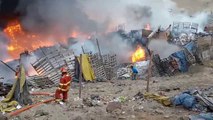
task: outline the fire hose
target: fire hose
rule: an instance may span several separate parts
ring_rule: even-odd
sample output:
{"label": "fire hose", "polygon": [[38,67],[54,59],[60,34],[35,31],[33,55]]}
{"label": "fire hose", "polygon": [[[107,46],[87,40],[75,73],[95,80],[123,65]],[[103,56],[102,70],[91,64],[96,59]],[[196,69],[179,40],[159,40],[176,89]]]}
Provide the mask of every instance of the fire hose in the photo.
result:
{"label": "fire hose", "polygon": [[41,105],[47,103],[49,103],[55,100],[55,98],[51,98],[51,99],[46,100],[38,103],[27,106],[12,112],[8,114],[10,117],[15,116],[25,111],[30,109]]}

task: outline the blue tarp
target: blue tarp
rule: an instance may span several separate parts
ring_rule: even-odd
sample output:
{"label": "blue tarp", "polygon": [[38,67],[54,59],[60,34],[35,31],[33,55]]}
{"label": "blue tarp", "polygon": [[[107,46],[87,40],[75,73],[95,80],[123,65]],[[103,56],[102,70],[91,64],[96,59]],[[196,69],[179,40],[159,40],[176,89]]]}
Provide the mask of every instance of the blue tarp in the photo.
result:
{"label": "blue tarp", "polygon": [[173,105],[177,106],[178,105],[183,105],[185,108],[190,109],[194,108],[197,102],[196,103],[196,98],[193,96],[185,92],[183,93],[182,93],[179,95],[175,96],[173,100],[172,99]]}
{"label": "blue tarp", "polygon": [[182,50],[183,51],[179,51],[172,54],[172,56],[180,60],[178,62],[179,66],[179,70],[182,72],[187,72],[188,70],[188,66],[189,68],[188,63],[188,62],[185,55],[184,51]]}
{"label": "blue tarp", "polygon": [[187,50],[193,54],[195,54],[197,47],[195,42],[193,41],[190,42],[184,46]]}

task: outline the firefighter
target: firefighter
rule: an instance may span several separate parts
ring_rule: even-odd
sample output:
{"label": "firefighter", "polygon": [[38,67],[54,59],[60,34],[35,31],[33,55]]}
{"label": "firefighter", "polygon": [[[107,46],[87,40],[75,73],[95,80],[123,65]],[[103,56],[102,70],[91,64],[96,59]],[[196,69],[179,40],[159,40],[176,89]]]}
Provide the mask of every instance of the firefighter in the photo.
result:
{"label": "firefighter", "polygon": [[68,96],[68,92],[70,88],[70,83],[72,78],[71,77],[67,72],[67,68],[64,67],[62,68],[61,69],[62,76],[60,80],[59,87],[56,89],[55,96],[56,101],[59,102],[61,99],[61,95],[63,96],[62,99],[63,102],[67,102]]}

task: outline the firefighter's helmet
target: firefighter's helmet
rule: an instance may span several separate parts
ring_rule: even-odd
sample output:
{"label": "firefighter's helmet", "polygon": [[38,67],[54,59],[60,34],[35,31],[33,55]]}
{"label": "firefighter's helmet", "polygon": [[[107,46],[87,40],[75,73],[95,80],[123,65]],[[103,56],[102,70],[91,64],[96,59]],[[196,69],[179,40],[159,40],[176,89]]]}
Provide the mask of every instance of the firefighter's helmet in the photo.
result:
{"label": "firefighter's helmet", "polygon": [[61,70],[62,73],[67,73],[67,71],[68,71],[66,67],[62,67]]}

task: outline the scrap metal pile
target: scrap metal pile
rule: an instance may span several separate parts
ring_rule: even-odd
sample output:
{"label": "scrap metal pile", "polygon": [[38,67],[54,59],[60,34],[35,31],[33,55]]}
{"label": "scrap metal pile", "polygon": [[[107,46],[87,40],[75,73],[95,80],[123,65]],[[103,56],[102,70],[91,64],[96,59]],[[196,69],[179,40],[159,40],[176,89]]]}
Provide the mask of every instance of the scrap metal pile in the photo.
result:
{"label": "scrap metal pile", "polygon": [[[213,46],[212,48],[211,41],[212,37],[210,34],[206,34],[206,36],[209,36],[209,39],[205,40],[204,37],[199,35],[198,32],[198,24],[194,23],[184,22],[174,22],[172,28],[172,29],[167,40],[172,44],[179,46],[182,49],[172,54],[167,58],[165,58],[161,59],[159,55],[155,54],[153,58],[153,61],[161,77],[162,76],[166,75],[170,76],[174,75],[177,72],[187,72],[190,65],[197,63],[202,65],[204,60],[210,60],[212,56],[210,53],[212,53]],[[206,44],[202,44],[205,43],[206,41]]]}

